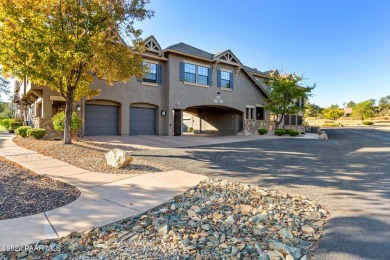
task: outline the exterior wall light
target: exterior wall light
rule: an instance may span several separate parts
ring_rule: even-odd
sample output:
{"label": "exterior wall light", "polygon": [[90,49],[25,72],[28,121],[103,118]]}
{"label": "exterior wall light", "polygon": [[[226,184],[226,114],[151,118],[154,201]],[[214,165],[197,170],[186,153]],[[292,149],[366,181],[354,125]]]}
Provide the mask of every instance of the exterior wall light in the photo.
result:
{"label": "exterior wall light", "polygon": [[161,116],[165,116],[166,115],[166,111],[165,110],[161,110]]}
{"label": "exterior wall light", "polygon": [[79,105],[77,105],[76,108],[77,111],[81,111],[81,106]]}

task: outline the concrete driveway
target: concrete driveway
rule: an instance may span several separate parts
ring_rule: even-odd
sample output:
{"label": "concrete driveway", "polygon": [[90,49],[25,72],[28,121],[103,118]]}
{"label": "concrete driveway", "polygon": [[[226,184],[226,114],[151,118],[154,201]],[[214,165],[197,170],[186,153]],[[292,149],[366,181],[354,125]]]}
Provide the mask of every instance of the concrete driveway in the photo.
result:
{"label": "concrete driveway", "polygon": [[390,132],[385,129],[363,128],[340,128],[326,130],[331,140],[317,140],[290,138],[272,139],[254,139],[249,141],[209,145],[187,148],[158,149],[133,153],[164,164],[173,165],[178,169],[189,172],[267,186],[291,193],[303,195],[315,200],[325,205],[332,214],[325,235],[316,254],[316,259],[390,259]]}
{"label": "concrete driveway", "polygon": [[[182,136],[148,136],[144,135],[140,136],[92,136],[83,138],[84,141],[90,141],[97,144],[103,145],[109,148],[120,148],[129,151],[151,150],[169,148],[187,147],[196,146],[227,143],[259,140],[270,139],[274,139],[277,137],[270,135],[254,135],[246,136],[240,135],[226,136],[204,135],[199,135],[187,134]],[[318,138],[318,135],[314,134],[309,134],[302,137],[306,138]]]}

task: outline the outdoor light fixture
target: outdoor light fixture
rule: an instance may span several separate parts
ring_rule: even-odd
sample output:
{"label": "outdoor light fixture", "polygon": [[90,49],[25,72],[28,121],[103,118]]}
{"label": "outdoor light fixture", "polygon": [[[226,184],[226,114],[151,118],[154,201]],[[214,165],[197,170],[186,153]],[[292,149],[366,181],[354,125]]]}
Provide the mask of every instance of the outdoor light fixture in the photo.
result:
{"label": "outdoor light fixture", "polygon": [[77,111],[81,111],[81,106],[79,105],[77,105],[76,108]]}
{"label": "outdoor light fixture", "polygon": [[161,110],[161,115],[164,116],[166,115],[166,111],[165,110]]}

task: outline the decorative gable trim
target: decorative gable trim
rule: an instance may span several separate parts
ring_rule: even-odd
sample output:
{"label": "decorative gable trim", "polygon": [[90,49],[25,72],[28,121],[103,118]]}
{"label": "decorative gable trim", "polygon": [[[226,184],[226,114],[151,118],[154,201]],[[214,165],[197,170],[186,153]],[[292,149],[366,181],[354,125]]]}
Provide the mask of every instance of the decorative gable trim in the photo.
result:
{"label": "decorative gable trim", "polygon": [[154,36],[150,36],[144,40],[144,42],[146,49],[147,50],[151,52],[159,53],[163,50],[162,49],[160,45],[157,41]]}
{"label": "decorative gable trim", "polygon": [[228,50],[215,54],[214,59],[214,61],[216,61],[233,65],[238,66],[242,66],[242,64],[239,60],[230,50]]}

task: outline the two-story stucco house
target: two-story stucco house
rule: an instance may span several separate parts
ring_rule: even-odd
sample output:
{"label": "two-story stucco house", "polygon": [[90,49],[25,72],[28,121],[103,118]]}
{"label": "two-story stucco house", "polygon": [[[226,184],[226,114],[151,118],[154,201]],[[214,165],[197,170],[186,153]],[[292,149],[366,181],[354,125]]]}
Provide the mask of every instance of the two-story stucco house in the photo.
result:
{"label": "two-story stucco house", "polygon": [[[141,79],[134,78],[127,82],[115,82],[113,86],[107,86],[103,80],[96,79],[90,87],[101,90],[99,95],[89,99],[83,99],[75,105],[75,109],[83,120],[82,134],[86,136],[97,135],[181,135],[187,131],[220,135],[255,134],[258,128],[273,128],[269,120],[270,116],[264,109],[267,99],[267,87],[264,82],[266,74],[246,66],[229,50],[214,54],[204,51],[183,43],[176,44],[163,49],[154,37],[150,36],[144,40],[147,50],[143,53],[144,65],[149,68],[149,72]],[[17,85],[15,89],[17,94],[15,100],[19,105],[19,113],[24,116],[25,120],[37,127],[43,127],[47,128],[54,114],[64,109],[65,103],[59,94],[45,87],[37,86],[27,82]]]}

